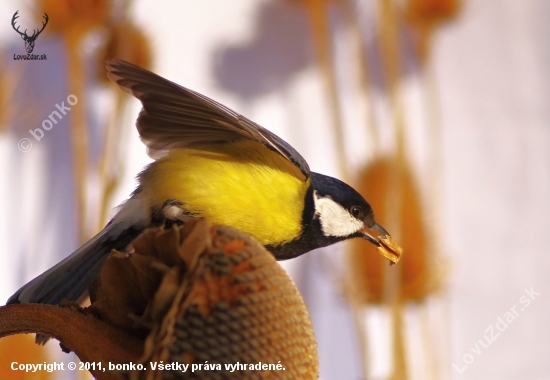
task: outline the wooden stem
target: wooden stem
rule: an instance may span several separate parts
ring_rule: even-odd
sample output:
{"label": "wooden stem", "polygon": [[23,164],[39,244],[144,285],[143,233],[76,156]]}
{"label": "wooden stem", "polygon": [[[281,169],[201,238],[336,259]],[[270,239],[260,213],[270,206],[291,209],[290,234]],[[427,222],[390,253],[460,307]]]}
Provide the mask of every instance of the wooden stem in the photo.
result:
{"label": "wooden stem", "polygon": [[[138,361],[143,351],[143,342],[123,332],[92,317],[70,309],[51,305],[31,304],[19,304],[0,307],[0,338],[9,335],[25,333],[36,333],[56,338],[66,347],[72,351],[84,362],[95,362],[124,364]],[[113,373],[100,371],[96,369],[91,371],[92,375],[100,380],[110,380],[119,379]]]}
{"label": "wooden stem", "polygon": [[78,235],[80,243],[84,243],[88,238],[86,220],[86,205],[87,199],[86,192],[88,164],[88,130],[86,120],[85,103],[86,105],[83,65],[80,58],[78,49],[80,38],[68,36],[67,40],[68,56],[68,87],[71,95],[75,95],[78,99],[78,103],[73,107],[69,116],[71,121],[71,142],[73,162],[73,173],[77,202],[76,207],[78,226]]}

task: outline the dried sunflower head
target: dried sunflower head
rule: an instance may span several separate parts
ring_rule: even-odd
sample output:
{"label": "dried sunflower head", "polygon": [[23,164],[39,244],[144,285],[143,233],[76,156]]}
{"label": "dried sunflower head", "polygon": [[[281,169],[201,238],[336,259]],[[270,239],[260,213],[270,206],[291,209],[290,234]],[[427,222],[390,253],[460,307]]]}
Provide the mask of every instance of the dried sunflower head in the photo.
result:
{"label": "dried sunflower head", "polygon": [[[268,251],[253,239],[232,228],[220,226],[211,226],[202,221],[168,229],[150,229],[133,242],[134,251],[129,254],[114,253],[107,261],[95,290],[91,311],[102,319],[141,337],[147,331],[144,354],[140,361],[149,370],[126,374],[130,379],[163,379],[189,376],[193,365],[198,366],[193,373],[194,378],[212,379],[218,377],[240,379],[274,377],[284,379],[309,379],[318,378],[317,347],[307,309],[294,284]],[[175,370],[151,369],[150,363],[178,363]],[[248,367],[259,363],[275,366],[279,364],[284,370],[259,370]],[[188,373],[181,371],[181,365],[188,365]],[[247,367],[228,367],[238,363]],[[204,363],[209,365],[205,371]]]}

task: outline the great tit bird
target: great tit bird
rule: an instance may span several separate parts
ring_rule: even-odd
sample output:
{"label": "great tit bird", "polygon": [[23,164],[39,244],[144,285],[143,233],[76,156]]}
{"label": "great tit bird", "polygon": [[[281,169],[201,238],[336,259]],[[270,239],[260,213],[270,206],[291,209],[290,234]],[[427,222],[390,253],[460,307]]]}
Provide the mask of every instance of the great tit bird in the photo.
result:
{"label": "great tit bird", "polygon": [[56,304],[63,299],[76,300],[87,291],[88,286],[98,275],[108,255],[113,249],[124,250],[146,227],[174,223],[183,223],[193,218],[205,218],[212,223],[232,226],[254,237],[279,260],[291,259],[314,249],[352,238],[361,237],[377,245],[383,254],[390,252],[394,262],[401,252],[393,246],[387,244],[390,235],[375,222],[372,208],[357,191],[337,179],[310,171],[307,163],[293,147],[261,126],[207,97],[178,85],[142,68],[121,60],[112,60],[107,63],[108,76],[123,90],[138,98],[143,106],[136,123],[141,138],[148,148],[148,154],[156,160],[139,174],[139,186],[102,231],[65,259],[21,288],[7,302]]}

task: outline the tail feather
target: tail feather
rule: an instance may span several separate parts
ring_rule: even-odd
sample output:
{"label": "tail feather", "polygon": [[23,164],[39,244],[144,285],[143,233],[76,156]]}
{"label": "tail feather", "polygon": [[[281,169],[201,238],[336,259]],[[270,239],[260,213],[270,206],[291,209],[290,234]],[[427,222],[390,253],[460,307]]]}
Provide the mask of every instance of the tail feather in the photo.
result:
{"label": "tail feather", "polygon": [[57,304],[63,299],[75,301],[85,292],[92,281],[98,276],[105,261],[112,249],[123,249],[146,227],[143,223],[147,218],[139,211],[143,209],[138,199],[129,199],[115,217],[102,231],[65,259],[39,276],[27,283],[8,299],[7,304],[26,303]]}
{"label": "tail feather", "polygon": [[8,300],[7,304],[20,303],[33,303],[56,304],[60,302],[63,298],[73,301],[77,299],[86,290],[88,286],[99,273],[102,265],[111,249],[109,246],[114,242],[105,241],[109,231],[106,228],[84,245],[68,257],[50,269],[23,286]]}
{"label": "tail feather", "polygon": [[[107,246],[101,248],[101,250],[93,257],[75,269],[75,270],[68,280],[63,284],[47,295],[47,299],[57,303],[64,299],[75,301],[79,300],[81,296],[85,293],[88,287],[100,273],[101,270],[111,249]],[[38,300],[30,302],[37,302],[44,303],[43,301]]]}

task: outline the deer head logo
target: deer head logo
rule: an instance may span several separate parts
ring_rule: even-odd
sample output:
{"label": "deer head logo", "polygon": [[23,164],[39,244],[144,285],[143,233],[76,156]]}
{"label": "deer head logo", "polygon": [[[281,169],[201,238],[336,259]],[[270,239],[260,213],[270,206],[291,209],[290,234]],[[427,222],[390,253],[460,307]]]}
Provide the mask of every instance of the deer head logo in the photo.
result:
{"label": "deer head logo", "polygon": [[23,33],[19,31],[19,27],[16,27],[15,23],[17,18],[19,18],[18,11],[16,11],[13,17],[11,22],[13,29],[21,35],[21,37],[25,42],[25,48],[28,53],[32,53],[36,39],[44,29],[47,24],[49,19],[47,14],[44,15],[45,23],[44,21],[41,30],[33,30],[33,34],[30,36],[27,35],[27,29]]}

